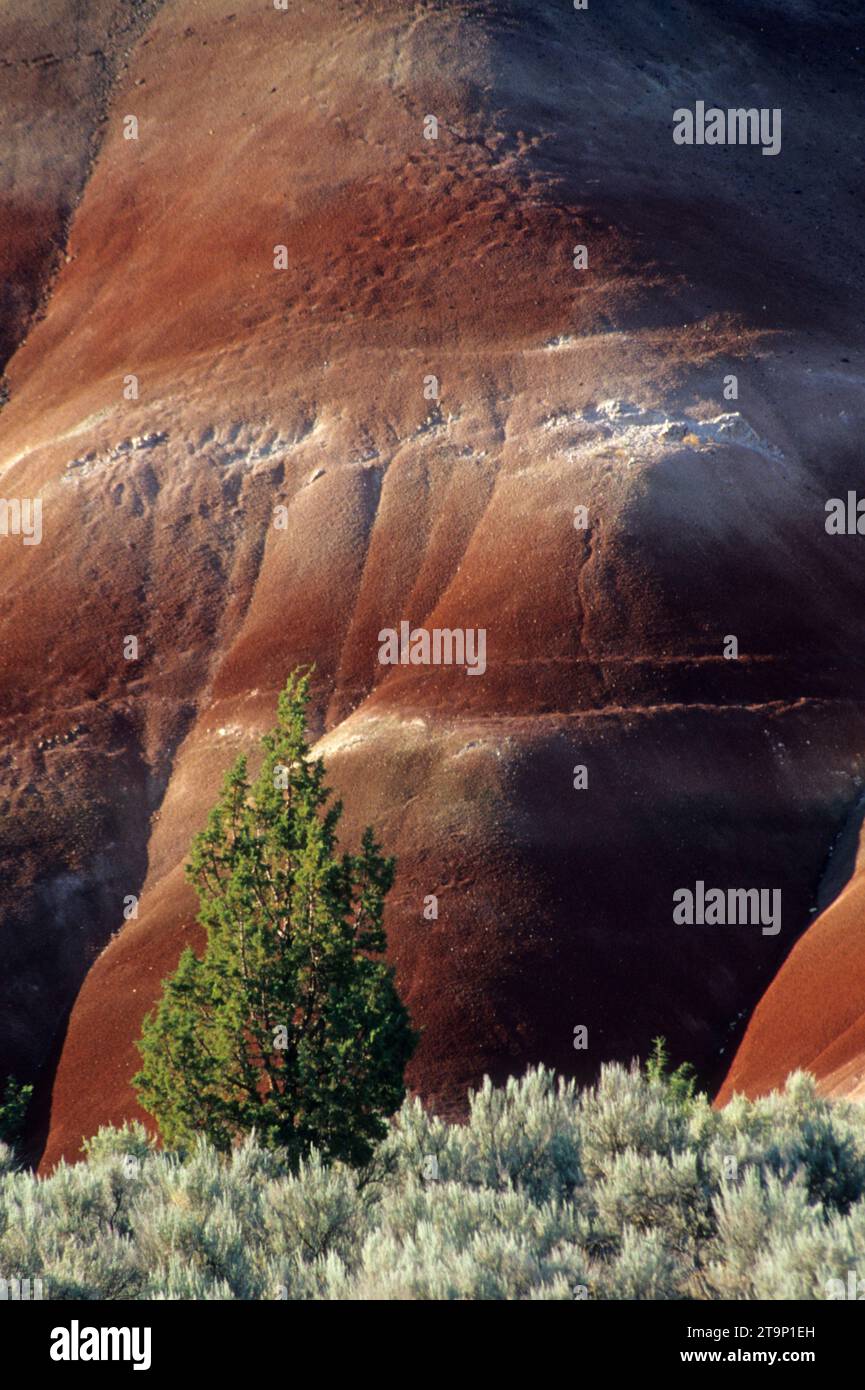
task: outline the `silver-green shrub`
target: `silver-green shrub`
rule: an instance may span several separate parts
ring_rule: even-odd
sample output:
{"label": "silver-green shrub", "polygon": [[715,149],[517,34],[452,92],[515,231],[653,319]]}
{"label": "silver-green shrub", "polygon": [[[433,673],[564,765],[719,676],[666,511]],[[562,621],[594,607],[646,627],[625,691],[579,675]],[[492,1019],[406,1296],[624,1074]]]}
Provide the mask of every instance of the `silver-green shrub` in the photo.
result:
{"label": "silver-green shrub", "polygon": [[47,1297],[56,1299],[361,1300],[820,1299],[842,1297],[852,1275],[865,1287],[865,1118],[860,1107],[821,1098],[811,1077],[792,1075],[783,1091],[754,1102],[738,1097],[718,1112],[702,1097],[684,1096],[637,1067],[604,1067],[596,1086],[582,1090],[541,1067],[496,1089],[488,1080],[471,1098],[466,1124],[448,1124],[407,1099],[366,1168],[350,1168],[312,1154],[294,1170],[285,1154],[261,1146],[252,1135],[225,1157],[202,1141],[184,1153],[160,1151],[139,1124],[101,1129],[85,1146],[86,1162],[60,1166],[44,1180],[18,1167],[10,1150],[0,1145],[0,1279],[41,1279]]}

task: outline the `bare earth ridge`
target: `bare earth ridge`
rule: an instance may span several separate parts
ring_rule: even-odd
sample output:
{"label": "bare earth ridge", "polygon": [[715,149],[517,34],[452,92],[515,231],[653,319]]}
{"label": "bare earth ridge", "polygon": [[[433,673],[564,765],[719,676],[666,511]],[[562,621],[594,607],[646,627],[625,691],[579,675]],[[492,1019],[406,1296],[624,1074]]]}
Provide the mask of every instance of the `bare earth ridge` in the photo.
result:
{"label": "bare earth ridge", "polygon": [[[44,499],[43,544],[3,540],[0,598],[0,1071],[42,1076],[37,1147],[47,1168],[101,1124],[139,1114],[129,1084],[141,1020],[186,942],[201,942],[181,863],[231,760],[272,724],[277,691],[294,665],[315,662],[315,731],[352,838],[369,821],[400,864],[387,924],[401,989],[423,1036],[408,1079],[434,1108],[458,1115],[468,1086],[541,1060],[588,1080],[603,1060],[644,1054],[658,1032],[713,1085],[721,1082],[747,1018],[804,932],[757,1014],[730,1079],[758,1091],[805,1057],[838,1092],[855,1092],[865,1069],[855,885],[810,928],[833,846],[855,813],[865,772],[862,540],[825,534],[824,501],[860,483],[863,418],[861,227],[862,142],[849,122],[865,28],[856,5],[649,3],[614,13],[511,0],[293,0],[285,13],[250,0],[166,0],[116,73],[104,129],[45,313],[7,365],[10,399],[0,415],[1,494]],[[783,108],[784,149],[674,147],[671,111],[698,101]],[[419,626],[487,629],[487,672],[378,665],[378,631],[404,620]],[[671,893],[696,882],[782,889],[783,928],[674,926]],[[798,1035],[815,980],[833,1004],[807,1045]],[[765,35],[761,13],[786,35],[781,50]],[[738,636],[741,660],[723,659],[725,635]],[[122,919],[128,894],[141,896],[138,920]],[[722,397],[727,373],[739,376],[739,400]],[[128,634],[139,636],[139,661],[122,658]],[[429,893],[440,898],[437,922],[421,915]],[[573,269],[575,245],[588,246],[589,269]],[[573,1050],[577,1025],[589,1027],[589,1050]],[[424,398],[427,375],[439,377],[440,401]],[[575,765],[588,767],[588,790],[573,789]],[[439,139],[423,139],[426,115],[438,117]]]}

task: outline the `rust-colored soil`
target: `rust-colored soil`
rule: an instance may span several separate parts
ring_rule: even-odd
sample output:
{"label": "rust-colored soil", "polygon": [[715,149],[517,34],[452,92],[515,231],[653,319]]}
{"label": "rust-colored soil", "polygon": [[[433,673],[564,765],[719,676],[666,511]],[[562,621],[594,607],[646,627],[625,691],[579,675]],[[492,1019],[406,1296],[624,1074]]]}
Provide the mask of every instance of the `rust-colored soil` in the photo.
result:
{"label": "rust-colored soil", "polygon": [[[456,1114],[470,1084],[541,1060],[589,1079],[604,1059],[644,1054],[659,1032],[711,1082],[720,1081],[742,1025],[810,919],[830,847],[857,799],[865,761],[862,540],[825,535],[824,502],[860,482],[863,415],[859,163],[847,120],[863,26],[835,5],[806,22],[792,5],[688,4],[674,43],[666,4],[577,12],[557,3],[318,0],[279,12],[255,0],[166,0],[116,75],[102,143],[81,199],[46,313],[8,365],[11,398],[0,417],[2,495],[44,499],[43,544],[0,539],[1,1069],[41,1075],[43,1166],[76,1154],[83,1134],[137,1112],[129,1083],[141,1019],[196,927],[181,862],[233,756],[254,749],[290,667],[315,661],[315,730],[352,839],[368,820],[400,864],[387,922],[401,987],[423,1036],[409,1081],[432,1105]],[[672,109],[712,98],[784,109],[783,154],[673,147]],[[783,889],[783,931],[674,926],[671,893],[695,882]],[[377,664],[378,632],[405,619],[418,626],[487,629],[487,673]],[[747,1079],[796,1060],[795,1019],[772,1018]],[[833,1067],[851,1055],[838,1041],[865,975],[851,960],[850,996],[822,1044]],[[34,243],[27,211],[15,218],[17,245]],[[813,928],[786,967],[820,950]],[[741,660],[722,658],[726,635],[738,635]],[[139,918],[124,922],[124,897],[140,896]],[[589,1026],[589,1051],[572,1048],[578,1024]],[[739,376],[738,401],[723,399],[728,373]],[[577,244],[589,247],[589,269],[572,268]],[[575,765],[588,766],[588,790],[573,789]],[[435,893],[440,917],[424,920],[424,896]],[[139,660],[123,660],[127,636],[138,636]],[[423,395],[428,375],[440,380],[438,403]],[[125,116],[137,117],[139,139],[124,140]]]}

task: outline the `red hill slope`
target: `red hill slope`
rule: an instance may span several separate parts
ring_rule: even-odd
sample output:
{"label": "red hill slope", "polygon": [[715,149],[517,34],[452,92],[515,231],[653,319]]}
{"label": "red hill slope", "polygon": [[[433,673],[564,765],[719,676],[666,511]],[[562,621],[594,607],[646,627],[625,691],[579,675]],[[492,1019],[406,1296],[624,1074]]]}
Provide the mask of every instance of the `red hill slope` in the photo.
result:
{"label": "red hill slope", "polygon": [[[824,500],[856,484],[865,400],[857,335],[862,306],[854,143],[846,125],[861,29],[842,6],[684,4],[576,12],[558,3],[292,0],[286,13],[249,0],[167,0],[117,76],[103,142],[76,214],[47,313],[9,364],[10,400],[0,416],[0,480],[4,497],[43,499],[42,545],[4,537],[0,629],[3,1059],[8,1070],[43,1073],[47,1165],[102,1123],[136,1113],[130,1082],[141,1018],[196,927],[181,862],[231,760],[272,722],[277,690],[295,663],[316,662],[316,731],[352,837],[369,820],[400,864],[388,925],[401,987],[423,1036],[409,1080],[433,1104],[452,1112],[485,1070],[499,1078],[538,1059],[589,1078],[603,1059],[643,1053],[659,1031],[711,1081],[727,1064],[724,1049],[806,924],[830,846],[861,787],[865,741],[861,541],[825,535]],[[674,147],[672,109],[704,99],[784,108],[784,149]],[[783,890],[783,929],[683,927],[672,922],[672,891],[697,881]],[[378,632],[400,624],[487,631],[486,672],[378,664]],[[422,917],[425,895],[439,896],[438,920]],[[738,636],[740,660],[723,659],[726,635]],[[723,399],[727,374],[739,376],[738,401]],[[589,1050],[573,1050],[578,1024],[589,1027]],[[139,917],[123,921],[127,896],[140,897]],[[588,247],[588,269],[573,268],[576,245]],[[575,766],[588,768],[588,789],[574,790]]]}

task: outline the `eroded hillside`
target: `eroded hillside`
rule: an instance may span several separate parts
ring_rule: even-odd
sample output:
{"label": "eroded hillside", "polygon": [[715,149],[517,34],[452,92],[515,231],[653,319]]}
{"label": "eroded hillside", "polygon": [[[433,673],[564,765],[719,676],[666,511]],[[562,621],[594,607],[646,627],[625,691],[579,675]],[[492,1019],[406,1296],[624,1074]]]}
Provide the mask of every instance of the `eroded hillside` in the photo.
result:
{"label": "eroded hillside", "polygon": [[[865,583],[856,537],[827,536],[823,503],[857,484],[863,411],[858,179],[863,154],[845,115],[859,83],[854,7],[691,3],[576,13],[559,4],[326,0],[276,11],[251,0],[166,0],[115,78],[105,135],[76,214],[46,314],[9,364],[10,400],[0,417],[3,496],[43,500],[42,544],[2,541],[2,1041],[4,1069],[43,1074],[46,1162],[76,1151],[82,1133],[133,1112],[134,1038],[162,980],[197,929],[181,862],[230,761],[268,726],[287,670],[314,661],[317,734],[352,835],[369,820],[400,864],[388,924],[401,989],[424,1036],[409,1079],[434,1106],[456,1113],[469,1083],[541,1061],[589,1078],[602,1060],[644,1053],[655,1033],[719,1081],[738,1030],[810,917],[830,847],[862,789],[865,675],[857,619]],[[671,110],[703,98],[784,109],[784,149],[771,160],[754,148],[675,148]],[[671,922],[672,891],[695,880],[782,889],[783,930],[684,928]],[[486,671],[378,664],[378,633],[400,624],[487,631]],[[740,660],[724,659],[726,635],[738,636]],[[578,1024],[589,1027],[589,1050],[573,1050]],[[123,919],[126,896],[139,897],[138,918]],[[587,767],[588,789],[574,789],[574,766]]]}

